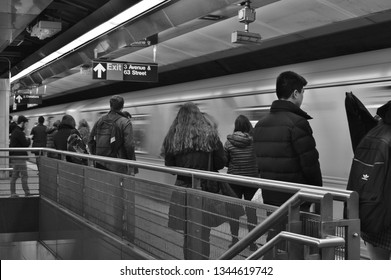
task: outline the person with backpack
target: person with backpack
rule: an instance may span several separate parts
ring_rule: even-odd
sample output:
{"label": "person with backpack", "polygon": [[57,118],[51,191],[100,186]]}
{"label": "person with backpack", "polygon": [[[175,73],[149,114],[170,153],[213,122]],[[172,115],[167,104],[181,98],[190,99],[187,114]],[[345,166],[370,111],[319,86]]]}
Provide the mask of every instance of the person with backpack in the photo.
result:
{"label": "person with backpack", "polygon": [[391,260],[391,101],[377,109],[377,115],[381,118],[378,124],[368,132],[360,142],[355,150],[354,157],[349,176],[347,190],[356,191],[359,195],[359,216],[361,223],[361,237],[365,241],[369,255],[372,260]]}
{"label": "person with backpack", "polygon": [[[70,138],[74,138],[73,135],[77,135],[81,140],[81,136],[79,132],[75,127],[76,126],[76,122],[74,118],[70,115],[66,114],[67,115],[64,115],[58,128],[58,129],[57,133],[53,136],[53,140],[54,148],[58,150],[77,152],[73,149],[71,149],[72,145],[70,145]],[[86,164],[86,161],[79,158],[75,157],[66,156],[67,161],[79,164]]]}
{"label": "person with backpack", "polygon": [[[133,130],[131,121],[121,113],[124,106],[124,98],[118,95],[113,95],[110,100],[110,112],[102,116],[94,125],[91,131],[88,144],[91,154],[102,156],[131,160],[135,159],[135,152]],[[134,175],[134,171],[131,167],[129,170],[126,165],[122,164],[103,162],[97,162],[95,167],[125,174]]]}

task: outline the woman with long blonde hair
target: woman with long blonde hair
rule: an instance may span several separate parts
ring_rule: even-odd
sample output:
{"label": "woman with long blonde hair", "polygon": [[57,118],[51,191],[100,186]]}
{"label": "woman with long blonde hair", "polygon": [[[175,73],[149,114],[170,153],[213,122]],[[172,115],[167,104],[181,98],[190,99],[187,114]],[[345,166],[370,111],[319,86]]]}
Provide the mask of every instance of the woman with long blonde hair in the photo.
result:
{"label": "woman with long blonde hair", "polygon": [[[224,168],[226,161],[223,146],[220,140],[216,126],[205,118],[205,117],[194,103],[189,102],[182,105],[163,142],[162,153],[165,159],[165,165],[202,170],[208,170],[212,165],[214,170],[218,170]],[[183,247],[185,259],[208,259],[210,251],[209,239],[210,235],[210,228],[203,224],[201,233],[203,242],[201,248],[190,248],[190,244],[186,229],[186,216],[184,204],[184,193],[174,191],[171,198],[171,202],[169,212],[169,220],[168,225],[170,228],[184,232],[184,245]],[[192,188],[192,178],[178,175],[175,184],[185,188]]]}

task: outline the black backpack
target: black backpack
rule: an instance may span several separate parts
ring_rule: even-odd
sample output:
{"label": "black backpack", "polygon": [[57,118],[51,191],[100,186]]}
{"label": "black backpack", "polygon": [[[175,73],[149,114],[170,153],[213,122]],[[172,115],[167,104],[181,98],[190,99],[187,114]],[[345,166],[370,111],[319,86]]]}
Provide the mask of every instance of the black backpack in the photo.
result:
{"label": "black backpack", "polygon": [[357,147],[355,153],[349,177],[347,189],[355,191],[359,194],[359,217],[361,221],[361,231],[368,233],[378,233],[391,225],[391,178],[390,153],[391,129],[385,130],[381,125],[372,129],[362,140]]}
{"label": "black backpack", "polygon": [[111,157],[117,157],[118,152],[123,144],[123,135],[121,130],[115,122],[122,116],[118,116],[114,119],[110,119],[107,115],[98,120],[96,125],[96,129],[94,137],[95,141],[92,153],[97,155]]}

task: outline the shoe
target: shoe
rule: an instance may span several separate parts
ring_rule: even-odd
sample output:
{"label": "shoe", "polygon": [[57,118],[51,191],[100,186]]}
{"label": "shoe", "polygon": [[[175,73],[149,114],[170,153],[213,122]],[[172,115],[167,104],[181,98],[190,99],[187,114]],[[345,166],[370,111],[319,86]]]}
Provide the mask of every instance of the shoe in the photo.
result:
{"label": "shoe", "polygon": [[228,247],[229,248],[231,248],[233,246],[239,241],[238,238],[234,237],[233,236],[231,243]]}
{"label": "shoe", "polygon": [[258,250],[258,246],[254,243],[252,243],[252,245],[251,243],[249,247],[250,251],[252,251],[254,252]]}
{"label": "shoe", "polygon": [[11,197],[12,198],[16,198],[20,196],[16,194],[11,194],[10,198]]}

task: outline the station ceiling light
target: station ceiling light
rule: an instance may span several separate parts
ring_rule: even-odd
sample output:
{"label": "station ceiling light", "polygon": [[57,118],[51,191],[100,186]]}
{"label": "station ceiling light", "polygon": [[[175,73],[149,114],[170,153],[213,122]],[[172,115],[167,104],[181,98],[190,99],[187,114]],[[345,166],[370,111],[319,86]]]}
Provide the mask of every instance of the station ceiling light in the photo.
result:
{"label": "station ceiling light", "polygon": [[14,76],[10,78],[10,82],[12,83],[36,70],[43,67],[48,64],[59,58],[91,41],[104,34],[137,17],[172,0],[143,0],[117,15],[106,22],[100,25],[86,33],[81,36],[63,47],[52,53],[41,60],[28,67]]}

